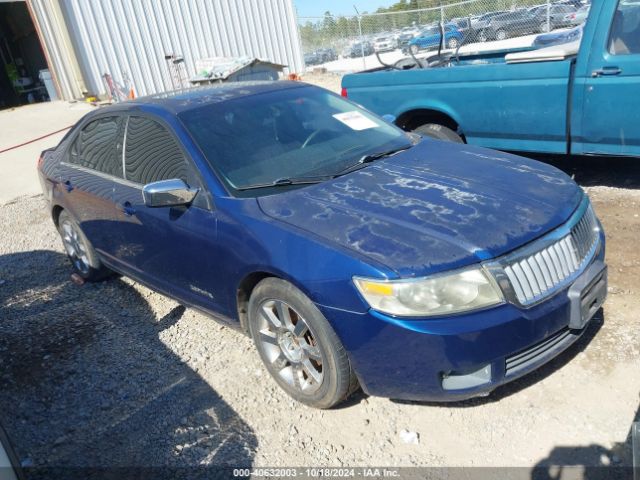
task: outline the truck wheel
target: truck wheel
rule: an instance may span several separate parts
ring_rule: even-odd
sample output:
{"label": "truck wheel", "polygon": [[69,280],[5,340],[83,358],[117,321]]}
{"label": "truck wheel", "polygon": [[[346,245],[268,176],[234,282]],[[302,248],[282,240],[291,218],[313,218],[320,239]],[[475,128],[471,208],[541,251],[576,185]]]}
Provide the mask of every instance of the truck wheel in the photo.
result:
{"label": "truck wheel", "polygon": [[456,38],[452,38],[448,41],[447,45],[449,49],[455,49],[457,48],[459,43],[457,39]]}
{"label": "truck wheel", "polygon": [[358,382],[352,369],[345,349],[330,324],[312,301],[302,292],[289,282],[275,278],[268,278],[261,281],[254,289],[250,298],[248,315],[250,332],[265,367],[281,388],[297,401],[316,408],[329,408],[343,401],[358,388]]}
{"label": "truck wheel", "polygon": [[58,219],[58,229],[68,257],[71,262],[74,272],[87,282],[97,282],[110,276],[114,273],[103,265],[89,240],[87,238],[77,222],[68,214],[66,210],[62,210]]}
{"label": "truck wheel", "polygon": [[447,127],[439,124],[431,123],[427,123],[416,128],[412,131],[414,132],[430,138],[443,141],[447,141],[455,143],[465,143],[461,136],[454,131]]}
{"label": "truck wheel", "polygon": [[488,36],[486,32],[487,31],[481,30],[477,35],[477,39],[478,41],[483,43],[487,41],[488,40]]}
{"label": "truck wheel", "polygon": [[411,53],[416,54],[419,52],[419,47],[416,45],[411,45],[410,48]]}
{"label": "truck wheel", "polygon": [[497,30],[495,35],[497,40],[502,41],[500,40],[505,40],[507,37],[506,31],[502,29],[498,29],[500,30]]}

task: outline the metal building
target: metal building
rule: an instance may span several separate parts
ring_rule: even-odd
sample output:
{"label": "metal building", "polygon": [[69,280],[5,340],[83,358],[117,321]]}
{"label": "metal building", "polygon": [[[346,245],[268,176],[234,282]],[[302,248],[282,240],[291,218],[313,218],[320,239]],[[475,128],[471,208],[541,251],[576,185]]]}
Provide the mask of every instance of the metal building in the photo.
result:
{"label": "metal building", "polygon": [[304,67],[295,11],[291,0],[22,0],[9,2],[0,0],[0,6],[10,3],[24,5],[27,9],[59,96],[64,99],[80,98],[85,94],[103,96],[108,92],[104,77],[107,73],[115,83],[128,89],[130,85],[138,96],[169,90],[175,87],[177,81],[195,76],[195,60],[210,57],[251,56],[287,66],[287,73],[301,72]]}

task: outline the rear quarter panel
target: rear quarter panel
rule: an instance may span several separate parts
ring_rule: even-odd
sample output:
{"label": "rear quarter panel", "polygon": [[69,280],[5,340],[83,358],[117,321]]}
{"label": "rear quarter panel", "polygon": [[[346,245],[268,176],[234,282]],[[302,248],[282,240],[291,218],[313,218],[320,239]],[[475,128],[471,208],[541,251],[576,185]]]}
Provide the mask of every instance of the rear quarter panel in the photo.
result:
{"label": "rear quarter panel", "polygon": [[513,64],[500,63],[458,66],[445,68],[353,74],[344,77],[342,86],[348,90],[348,98],[380,115],[389,114],[399,117],[406,112],[421,109],[434,110],[446,114],[458,124],[468,143],[503,150],[565,153],[567,148],[567,104],[571,67],[571,59],[566,61]]}

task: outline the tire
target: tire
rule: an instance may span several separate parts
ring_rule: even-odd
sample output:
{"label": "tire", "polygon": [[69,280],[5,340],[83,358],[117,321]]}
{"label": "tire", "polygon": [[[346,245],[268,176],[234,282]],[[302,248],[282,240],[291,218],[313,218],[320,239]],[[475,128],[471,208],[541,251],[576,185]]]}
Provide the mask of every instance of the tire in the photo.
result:
{"label": "tire", "polygon": [[268,278],[261,281],[255,288],[250,297],[248,318],[250,334],[266,368],[279,386],[294,399],[311,407],[323,409],[331,408],[344,400],[358,388],[357,380],[349,362],[346,351],[329,323],[311,300],[292,284],[278,278]]}
{"label": "tire", "polygon": [[114,273],[103,265],[93,247],[76,221],[65,209],[60,214],[58,220],[58,231],[61,237],[65,250],[73,268],[74,272],[88,282],[95,282],[100,281],[112,275]]}
{"label": "tire", "polygon": [[426,123],[428,124],[421,125],[414,129],[413,132],[417,133],[430,138],[438,140],[456,143],[464,143],[463,138],[450,128],[439,124],[431,123]]}
{"label": "tire", "polygon": [[419,52],[419,48],[417,44],[416,46],[415,44],[410,46],[410,52],[414,54],[415,55]]}
{"label": "tire", "polygon": [[546,33],[550,31],[551,29],[549,25],[548,27],[546,20],[544,23],[543,21],[540,25],[539,31],[542,33]]}
{"label": "tire", "polygon": [[507,34],[505,30],[503,29],[499,29],[498,31],[497,29],[495,36],[496,40],[501,41],[506,39],[507,38]]}
{"label": "tire", "polygon": [[458,47],[459,43],[458,39],[454,38],[451,38],[447,43],[448,48],[451,49],[455,49]]}
{"label": "tire", "polygon": [[488,41],[488,37],[487,32],[483,30],[484,31],[480,31],[477,35],[477,39],[478,41],[483,43]]}

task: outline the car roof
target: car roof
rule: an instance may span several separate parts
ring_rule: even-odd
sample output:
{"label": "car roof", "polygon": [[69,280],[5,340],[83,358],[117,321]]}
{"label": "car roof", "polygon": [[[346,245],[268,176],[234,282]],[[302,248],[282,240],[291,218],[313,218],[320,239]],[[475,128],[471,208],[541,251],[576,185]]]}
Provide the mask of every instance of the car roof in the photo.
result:
{"label": "car roof", "polygon": [[125,111],[147,106],[156,106],[177,114],[207,105],[231,100],[237,98],[275,91],[312,86],[303,82],[275,80],[277,81],[255,81],[219,83],[160,93],[142,97],[99,109],[96,113],[103,113],[107,111]]}

